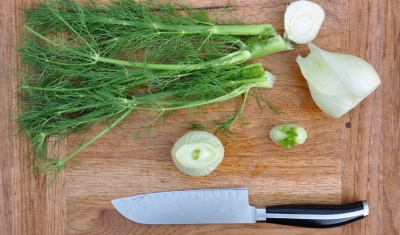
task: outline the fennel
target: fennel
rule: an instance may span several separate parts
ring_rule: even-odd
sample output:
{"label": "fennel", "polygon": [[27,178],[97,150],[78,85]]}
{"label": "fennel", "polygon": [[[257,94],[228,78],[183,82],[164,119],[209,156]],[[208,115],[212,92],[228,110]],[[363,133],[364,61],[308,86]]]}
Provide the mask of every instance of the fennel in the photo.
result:
{"label": "fennel", "polygon": [[[249,60],[268,54],[291,49],[290,45],[276,33],[271,25],[219,25],[213,21],[203,12],[179,5],[177,10],[175,5],[145,2],[140,4],[132,0],[113,1],[107,5],[98,5],[91,3],[80,4],[69,0],[48,0],[37,4],[35,8],[26,10],[26,32],[19,52],[26,67],[26,76],[21,79],[20,92],[22,110],[17,120],[21,130],[26,132],[35,150],[34,167],[42,174],[57,173],[66,167],[69,160],[121,122],[132,112],[141,110],[157,112],[161,115],[168,111],[196,107],[229,100],[244,94],[245,98],[240,110],[227,121],[219,124],[218,130],[227,130],[241,115],[250,89],[254,87],[271,88],[274,82],[274,76],[263,69],[261,64],[242,64]],[[88,130],[91,126],[99,123],[107,124],[105,128],[91,139],[83,143],[63,160],[47,152],[47,142],[51,136],[59,141],[75,131]]]}
{"label": "fennel", "polygon": [[298,56],[296,60],[301,70],[302,74],[306,80],[313,100],[318,107],[327,115],[334,118],[339,118],[351,110],[378,88],[382,82],[379,75],[372,65],[363,59],[353,55],[331,52],[324,50],[309,42],[310,53],[305,57]]}
{"label": "fennel", "polygon": [[[291,49],[291,45],[284,41],[270,24],[258,25],[220,25],[211,21],[205,12],[192,10],[189,8],[178,5],[182,10],[178,11],[171,3],[165,4],[147,1],[140,3],[131,0],[113,1],[105,7],[99,7],[93,3],[79,4],[69,0],[54,0],[36,4],[35,8],[26,10],[27,29],[39,37],[51,36],[58,32],[67,33],[68,41],[58,38],[52,41],[47,39],[49,44],[58,45],[58,51],[64,44],[73,42],[77,48],[70,48],[72,54],[79,57],[84,64],[102,62],[125,66],[137,66],[141,67],[145,64],[152,69],[166,69],[159,64],[179,64],[179,67],[168,67],[168,69],[183,69],[191,70],[199,64],[199,68],[204,68],[201,63],[214,59],[218,61],[209,62],[207,66],[216,62],[233,64],[243,62],[251,57],[252,59],[275,52]],[[242,35],[239,37],[232,37],[235,35]],[[179,13],[185,10],[185,14]],[[76,42],[72,39],[76,37]]]}
{"label": "fennel", "polygon": [[306,141],[307,137],[307,133],[305,129],[301,126],[296,124],[290,123],[286,123],[288,124],[281,124],[274,127],[270,130],[269,135],[270,139],[276,144],[288,149],[289,149],[299,144],[303,144]]}
{"label": "fennel", "polygon": [[217,137],[212,134],[205,131],[191,131],[180,137],[175,143],[171,151],[171,155],[174,163],[179,170],[184,173],[191,176],[204,176],[209,174],[217,168],[222,161],[224,157],[224,148],[221,142]]}
{"label": "fennel", "polygon": [[325,12],[319,4],[306,0],[299,0],[289,4],[286,10],[284,17],[284,25],[285,31],[284,35],[290,40],[298,44],[305,44],[314,40],[317,36],[320,30],[322,24],[325,18]]}

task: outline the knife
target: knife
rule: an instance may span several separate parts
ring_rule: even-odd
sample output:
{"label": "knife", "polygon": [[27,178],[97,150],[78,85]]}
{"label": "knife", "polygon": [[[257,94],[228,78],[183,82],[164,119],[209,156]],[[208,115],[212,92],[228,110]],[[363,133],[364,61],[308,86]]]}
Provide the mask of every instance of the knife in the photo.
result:
{"label": "knife", "polygon": [[112,203],[118,212],[128,219],[138,223],[147,224],[215,224],[248,223],[263,222],[304,227],[319,228],[333,227],[343,225],[366,217],[369,213],[368,202],[362,201],[344,205],[282,205],[263,208],[256,208],[249,205],[248,194],[248,188],[227,188],[225,189],[216,189],[194,190],[163,192],[138,195],[112,200]]}

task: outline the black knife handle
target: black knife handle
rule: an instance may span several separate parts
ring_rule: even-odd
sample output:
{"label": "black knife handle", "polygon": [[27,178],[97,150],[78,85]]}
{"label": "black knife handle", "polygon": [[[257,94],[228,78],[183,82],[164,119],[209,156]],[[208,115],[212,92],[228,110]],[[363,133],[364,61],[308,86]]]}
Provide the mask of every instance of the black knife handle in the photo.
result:
{"label": "black knife handle", "polygon": [[268,223],[314,228],[324,228],[340,226],[366,217],[369,213],[368,203],[364,201],[363,201],[342,205],[284,205],[267,207],[264,215],[262,212],[257,215],[259,221],[265,221]]}

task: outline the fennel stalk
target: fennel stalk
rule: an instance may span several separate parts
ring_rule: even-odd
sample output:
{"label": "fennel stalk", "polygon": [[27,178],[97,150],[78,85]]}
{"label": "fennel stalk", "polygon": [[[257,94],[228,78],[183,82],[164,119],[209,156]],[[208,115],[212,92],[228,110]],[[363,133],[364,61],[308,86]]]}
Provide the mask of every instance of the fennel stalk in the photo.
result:
{"label": "fennel stalk", "polygon": [[[44,0],[34,7],[25,11],[26,20],[23,44],[19,50],[23,62],[27,69],[19,87],[22,110],[17,120],[20,128],[26,133],[35,150],[34,167],[40,174],[57,173],[66,167],[66,162],[121,122],[133,111],[144,110],[158,112],[162,114],[167,111],[196,107],[229,100],[245,93],[245,97],[240,111],[225,122],[218,123],[217,130],[227,130],[241,115],[250,89],[254,87],[273,87],[274,76],[264,70],[261,64],[243,64],[247,61],[268,54],[291,49],[290,45],[277,34],[271,25],[220,25],[212,20],[204,11],[199,11],[178,4],[153,2],[146,1],[141,3],[131,0],[113,1],[107,5],[98,5],[91,2],[80,4],[70,0]],[[60,141],[70,134],[82,130],[88,130],[91,126],[99,123],[108,124],[105,128],[91,139],[77,147],[73,152],[63,159],[53,156],[46,151],[48,138],[53,137]]]}

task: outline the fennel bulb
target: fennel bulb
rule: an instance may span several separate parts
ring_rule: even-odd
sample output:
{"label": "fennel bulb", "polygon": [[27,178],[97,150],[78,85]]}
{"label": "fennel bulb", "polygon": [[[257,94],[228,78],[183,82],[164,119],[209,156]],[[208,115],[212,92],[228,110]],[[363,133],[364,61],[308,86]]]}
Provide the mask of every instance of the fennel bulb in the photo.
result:
{"label": "fennel bulb", "polygon": [[217,168],[218,165],[222,162],[224,155],[224,148],[221,142],[217,137],[212,134],[205,131],[191,131],[179,138],[174,145],[172,149],[171,154],[173,161],[179,170],[188,175],[195,176],[204,176],[210,173]]}
{"label": "fennel bulb", "polygon": [[305,44],[315,39],[325,18],[325,13],[321,6],[313,2],[308,1],[304,0],[300,0],[289,4],[285,12],[284,19],[285,36],[289,39],[298,44]]}
{"label": "fennel bulb", "polygon": [[300,67],[301,71],[307,82],[313,99],[316,104],[323,112],[332,117],[336,118],[340,117],[355,107],[360,102],[374,91],[381,83],[379,76],[375,69],[366,61],[358,57],[353,55],[330,52],[321,49],[311,43],[307,44],[312,52],[305,58],[298,56],[296,60]]}

